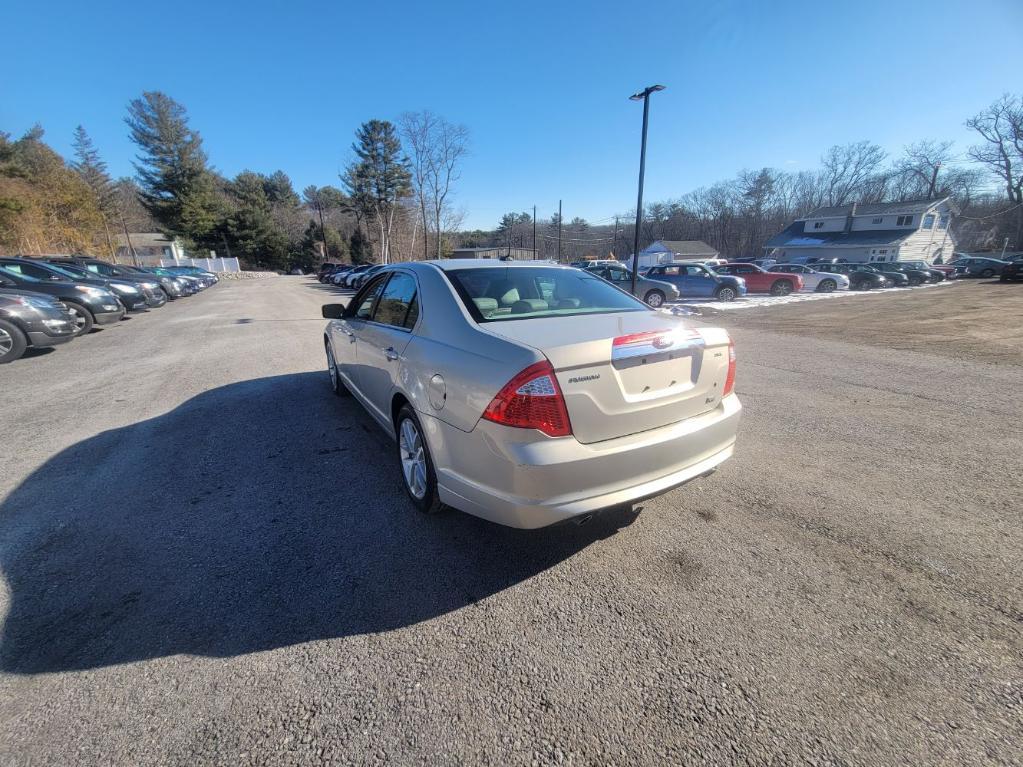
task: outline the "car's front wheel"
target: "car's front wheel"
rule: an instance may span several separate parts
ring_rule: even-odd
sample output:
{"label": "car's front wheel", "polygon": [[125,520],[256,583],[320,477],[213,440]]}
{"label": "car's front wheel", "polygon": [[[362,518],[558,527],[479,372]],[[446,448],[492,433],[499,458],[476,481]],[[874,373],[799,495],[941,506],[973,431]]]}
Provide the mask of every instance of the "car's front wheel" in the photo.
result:
{"label": "car's front wheel", "polygon": [[420,422],[413,409],[407,404],[401,408],[396,419],[396,423],[398,455],[405,489],[417,510],[428,515],[439,512],[443,507],[437,492],[437,483],[431,455],[425,440]]}
{"label": "car's front wheel", "polygon": [[775,296],[785,296],[793,292],[793,283],[788,280],[778,280],[771,286],[770,293]]}
{"label": "car's front wheel", "polygon": [[737,291],[731,287],[725,286],[718,289],[715,294],[716,300],[724,302],[730,302],[735,300],[737,296]]}
{"label": "car's front wheel", "polygon": [[0,320],[0,364],[8,363],[18,359],[22,356],[27,346],[27,340],[23,332],[14,324],[4,320]]}
{"label": "car's front wheel", "polygon": [[94,325],[94,318],[92,314],[85,306],[73,301],[66,300],[62,300],[71,314],[75,325],[75,336],[81,336],[89,333],[92,329]]}
{"label": "car's front wheel", "polygon": [[837,287],[837,283],[833,280],[829,279],[825,279],[820,282],[817,287],[817,292],[829,293],[835,291]]}
{"label": "car's front wheel", "polygon": [[985,278],[989,278],[994,276],[994,270],[990,268],[986,268],[980,272],[980,277]]}
{"label": "car's front wheel", "polygon": [[654,308],[658,308],[664,304],[665,298],[664,294],[659,290],[654,289],[647,292],[643,300],[650,306]]}
{"label": "car's front wheel", "polygon": [[345,396],[350,393],[341,378],[338,370],[338,366],[329,340],[325,338],[325,347],[327,362],[329,376],[333,393],[337,396]]}

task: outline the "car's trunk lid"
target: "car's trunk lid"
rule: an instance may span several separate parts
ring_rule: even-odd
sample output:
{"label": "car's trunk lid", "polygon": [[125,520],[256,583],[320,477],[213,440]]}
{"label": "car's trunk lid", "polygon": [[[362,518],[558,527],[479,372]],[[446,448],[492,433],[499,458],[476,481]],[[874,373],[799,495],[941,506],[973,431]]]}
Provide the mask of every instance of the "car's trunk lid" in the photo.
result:
{"label": "car's trunk lid", "polygon": [[530,346],[544,354],[554,366],[565,399],[575,438],[583,443],[591,443],[650,430],[708,412],[719,404],[728,368],[728,335],[721,329],[692,329],[680,318],[657,312],[626,312],[609,314],[544,318],[486,323],[485,330]]}

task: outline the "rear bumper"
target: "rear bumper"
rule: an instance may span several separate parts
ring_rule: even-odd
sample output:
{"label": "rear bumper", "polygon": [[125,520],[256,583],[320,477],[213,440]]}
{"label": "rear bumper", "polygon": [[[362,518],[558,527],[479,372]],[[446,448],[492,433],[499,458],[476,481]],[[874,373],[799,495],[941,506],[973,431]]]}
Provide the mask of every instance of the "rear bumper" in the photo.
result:
{"label": "rear bumper", "polygon": [[570,438],[546,438],[534,431],[511,428],[481,420],[471,433],[462,432],[433,417],[420,414],[434,460],[440,498],[444,503],[494,522],[520,528],[539,528],[613,506],[634,502],[660,494],[709,472],[732,455],[742,407],[734,394],[706,414],[643,433],[587,445]]}

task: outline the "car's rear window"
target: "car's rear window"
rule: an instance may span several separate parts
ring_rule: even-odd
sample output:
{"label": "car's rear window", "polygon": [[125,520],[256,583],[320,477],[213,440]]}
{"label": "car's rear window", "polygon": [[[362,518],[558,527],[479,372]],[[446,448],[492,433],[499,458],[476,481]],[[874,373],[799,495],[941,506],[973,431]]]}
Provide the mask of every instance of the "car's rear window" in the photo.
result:
{"label": "car's rear window", "polygon": [[467,309],[477,322],[485,322],[631,311],[649,311],[649,307],[595,275],[579,269],[548,267],[495,267],[448,270],[445,271]]}

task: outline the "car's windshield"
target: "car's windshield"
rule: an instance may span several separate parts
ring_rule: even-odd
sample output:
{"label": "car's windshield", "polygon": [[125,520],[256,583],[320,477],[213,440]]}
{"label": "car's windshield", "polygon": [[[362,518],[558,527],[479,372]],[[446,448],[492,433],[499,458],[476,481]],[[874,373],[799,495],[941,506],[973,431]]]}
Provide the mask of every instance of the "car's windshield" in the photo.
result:
{"label": "car's windshield", "polygon": [[445,272],[468,310],[478,322],[498,321],[630,311],[650,310],[646,305],[595,275],[584,270],[546,267],[494,267],[449,270]]}

